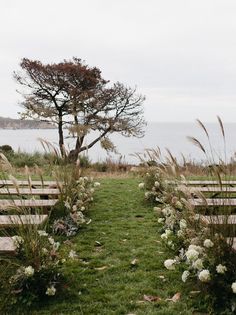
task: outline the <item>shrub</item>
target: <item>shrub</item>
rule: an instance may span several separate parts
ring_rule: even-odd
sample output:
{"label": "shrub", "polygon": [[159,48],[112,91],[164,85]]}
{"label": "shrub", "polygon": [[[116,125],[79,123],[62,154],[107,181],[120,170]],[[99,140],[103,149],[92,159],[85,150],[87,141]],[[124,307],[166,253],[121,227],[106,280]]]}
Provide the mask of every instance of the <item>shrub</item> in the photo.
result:
{"label": "shrub", "polygon": [[23,225],[17,232],[18,235],[13,236],[14,242],[17,249],[17,255],[7,258],[0,258],[1,263],[0,270],[1,271],[0,284],[2,291],[7,296],[7,304],[0,306],[7,308],[13,305],[20,306],[24,305],[29,306],[34,303],[40,302],[57,294],[61,289],[64,283],[64,279],[61,266],[65,260],[59,252],[60,243],[55,241],[45,230],[38,230],[36,226]]}
{"label": "shrub", "polygon": [[[180,277],[189,290],[199,291],[199,300],[207,302],[199,305],[202,310],[212,312],[215,314],[233,314],[236,309],[236,253],[232,248],[232,237],[227,238],[226,229],[207,225],[196,211],[189,200],[195,196],[202,200],[204,205],[205,198],[202,194],[188,186],[184,177],[179,174],[180,167],[178,166],[175,158],[171,154],[169,160],[160,167],[147,167],[145,171],[144,182],[138,186],[146,189],[145,198],[149,198],[158,203],[154,209],[158,216],[159,230],[161,234],[161,238],[170,253],[170,257],[164,261],[164,266],[171,271],[175,269],[179,271]],[[210,176],[210,179],[217,178],[219,183],[219,187],[222,187],[222,179],[230,180],[230,169],[226,161],[220,158],[218,163],[213,156],[209,161],[210,168],[206,168],[205,178]],[[191,139],[207,156],[207,151],[196,138]],[[159,179],[158,185],[155,184],[156,178],[160,178],[160,168],[162,176],[162,183]],[[220,210],[226,215],[226,221],[228,213],[224,207]],[[156,186],[161,186],[164,182],[163,189],[157,191]],[[223,125],[220,120],[223,137],[224,137]],[[170,180],[170,173],[176,177]],[[202,213],[209,211],[206,206]],[[208,137],[209,136],[203,125],[202,126]],[[211,146],[209,151],[214,152]]]}

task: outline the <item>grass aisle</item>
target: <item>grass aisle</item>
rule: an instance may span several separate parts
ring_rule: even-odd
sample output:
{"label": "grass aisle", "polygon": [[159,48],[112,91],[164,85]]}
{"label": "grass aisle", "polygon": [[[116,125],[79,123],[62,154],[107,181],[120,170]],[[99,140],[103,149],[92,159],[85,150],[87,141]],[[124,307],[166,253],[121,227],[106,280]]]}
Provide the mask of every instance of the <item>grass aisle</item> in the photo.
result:
{"label": "grass aisle", "polygon": [[[43,314],[100,314],[104,315],[119,314],[194,314],[187,310],[186,304],[182,300],[177,303],[169,302],[147,302],[143,301],[144,294],[148,295],[159,296],[163,299],[174,296],[178,289],[173,284],[176,279],[176,275],[163,269],[163,260],[167,257],[161,244],[158,233],[157,220],[153,213],[152,207],[147,205],[143,201],[143,192],[138,190],[138,183],[136,179],[124,178],[126,179],[101,179],[101,186],[96,194],[94,203],[89,213],[92,223],[80,232],[77,238],[73,240],[80,259],[79,264],[68,265],[68,272],[73,279],[71,286],[72,296],[67,300],[55,302],[46,306],[47,311],[39,312]],[[134,259],[138,259],[136,265],[130,264]]]}

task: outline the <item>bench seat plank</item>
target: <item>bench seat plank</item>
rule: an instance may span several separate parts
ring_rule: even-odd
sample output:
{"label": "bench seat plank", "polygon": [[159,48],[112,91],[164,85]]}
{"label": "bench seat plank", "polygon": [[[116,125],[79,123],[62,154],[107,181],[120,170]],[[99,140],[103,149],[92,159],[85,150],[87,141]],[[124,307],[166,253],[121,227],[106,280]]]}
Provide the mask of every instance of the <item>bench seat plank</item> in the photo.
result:
{"label": "bench seat plank", "polygon": [[0,253],[13,254],[14,254],[16,250],[16,246],[15,246],[12,238],[10,237],[0,237]]}
{"label": "bench seat plank", "polygon": [[[32,180],[31,183],[32,186],[58,186],[59,182],[55,181],[43,181],[43,182],[39,180]],[[0,180],[0,186],[3,185],[1,186],[7,185],[5,186],[10,186],[14,185],[13,181],[11,180]],[[20,186],[29,186],[29,181],[25,180],[18,180],[17,178],[17,184]]]}
{"label": "bench seat plank", "polygon": [[57,199],[39,200],[32,199],[24,200],[20,199],[16,200],[6,199],[0,199],[0,210],[6,210],[7,208],[22,207],[51,207],[55,205],[58,201]]}
{"label": "bench seat plank", "polygon": [[0,226],[1,228],[12,227],[18,226],[22,224],[27,225],[38,225],[42,224],[47,220],[48,216],[46,215],[0,215]]}
{"label": "bench seat plank", "polygon": [[18,190],[14,188],[0,188],[0,195],[38,195],[58,195],[60,194],[60,190],[58,189],[36,188],[38,189],[31,188],[33,189],[25,188],[19,188]]}
{"label": "bench seat plank", "polygon": [[208,187],[191,187],[190,189],[202,192],[213,192],[217,193],[220,192],[218,193],[225,192],[232,193],[236,193],[236,187],[228,187],[224,186],[222,187],[210,186]]}
{"label": "bench seat plank", "polygon": [[[220,182],[216,180],[188,180],[180,182],[183,184],[192,185],[203,185],[201,186],[208,185],[220,185]],[[230,180],[228,181],[221,181],[221,184],[224,185],[236,185],[236,181],[234,180]]]}
{"label": "bench seat plank", "polygon": [[191,199],[189,200],[190,204],[196,207],[205,206],[205,207],[212,206],[218,206],[216,207],[223,206],[236,206],[236,198],[229,199],[219,198],[215,199],[207,198],[205,204],[205,201],[201,199]]}
{"label": "bench seat plank", "polygon": [[223,215],[200,215],[199,218],[204,222],[207,224],[214,225],[224,225],[222,224],[229,225],[235,225],[236,223],[236,215],[227,215],[229,216]]}

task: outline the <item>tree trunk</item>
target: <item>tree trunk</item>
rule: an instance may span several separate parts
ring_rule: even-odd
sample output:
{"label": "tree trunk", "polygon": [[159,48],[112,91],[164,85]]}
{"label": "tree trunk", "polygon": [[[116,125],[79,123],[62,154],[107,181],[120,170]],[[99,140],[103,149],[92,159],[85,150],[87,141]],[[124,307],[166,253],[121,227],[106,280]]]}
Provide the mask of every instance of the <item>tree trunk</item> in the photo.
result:
{"label": "tree trunk", "polygon": [[66,156],[65,155],[64,144],[64,142],[63,127],[62,114],[60,111],[58,116],[59,118],[58,126],[59,142],[59,146],[62,157]]}

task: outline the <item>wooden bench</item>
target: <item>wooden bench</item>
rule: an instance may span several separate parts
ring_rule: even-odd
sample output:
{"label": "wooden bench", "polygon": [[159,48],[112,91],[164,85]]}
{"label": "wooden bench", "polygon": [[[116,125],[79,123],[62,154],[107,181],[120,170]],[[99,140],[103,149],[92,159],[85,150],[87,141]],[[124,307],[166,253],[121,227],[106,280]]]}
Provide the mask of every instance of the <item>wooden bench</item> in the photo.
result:
{"label": "wooden bench", "polygon": [[[197,199],[192,198],[188,200],[192,206],[196,209],[196,213],[201,208],[205,208],[207,211],[207,208],[221,208],[225,209],[225,207],[230,208],[236,207],[236,198],[231,198],[227,197],[215,198],[216,194],[220,194],[222,193],[229,194],[236,193],[236,181],[228,180],[230,181],[223,181],[221,182],[212,180],[204,181],[198,180],[196,181],[187,181],[180,183],[186,186],[190,186],[190,191],[194,197],[194,190],[203,193],[214,193],[213,198],[195,198]],[[199,214],[199,219],[207,225],[213,227],[217,230],[220,230],[226,237],[233,234],[235,237],[236,215],[234,214],[217,214],[205,215]],[[232,247],[236,252],[236,237],[228,238],[227,237],[227,241]],[[179,188],[181,189],[181,185]]]}
{"label": "wooden bench", "polygon": [[[14,228],[21,225],[42,225],[48,218],[47,214],[25,214],[19,214],[20,210],[24,208],[52,208],[58,201],[58,197],[61,193],[60,189],[62,186],[62,182],[52,181],[44,181],[34,180],[30,181],[26,180],[16,180],[16,184],[13,180],[0,180],[0,197],[4,199],[0,199],[0,210],[3,211],[15,210],[13,215],[0,215],[0,228]],[[14,254],[16,249],[13,241],[11,237],[0,237],[0,254]],[[55,198],[50,200],[49,197]]]}

